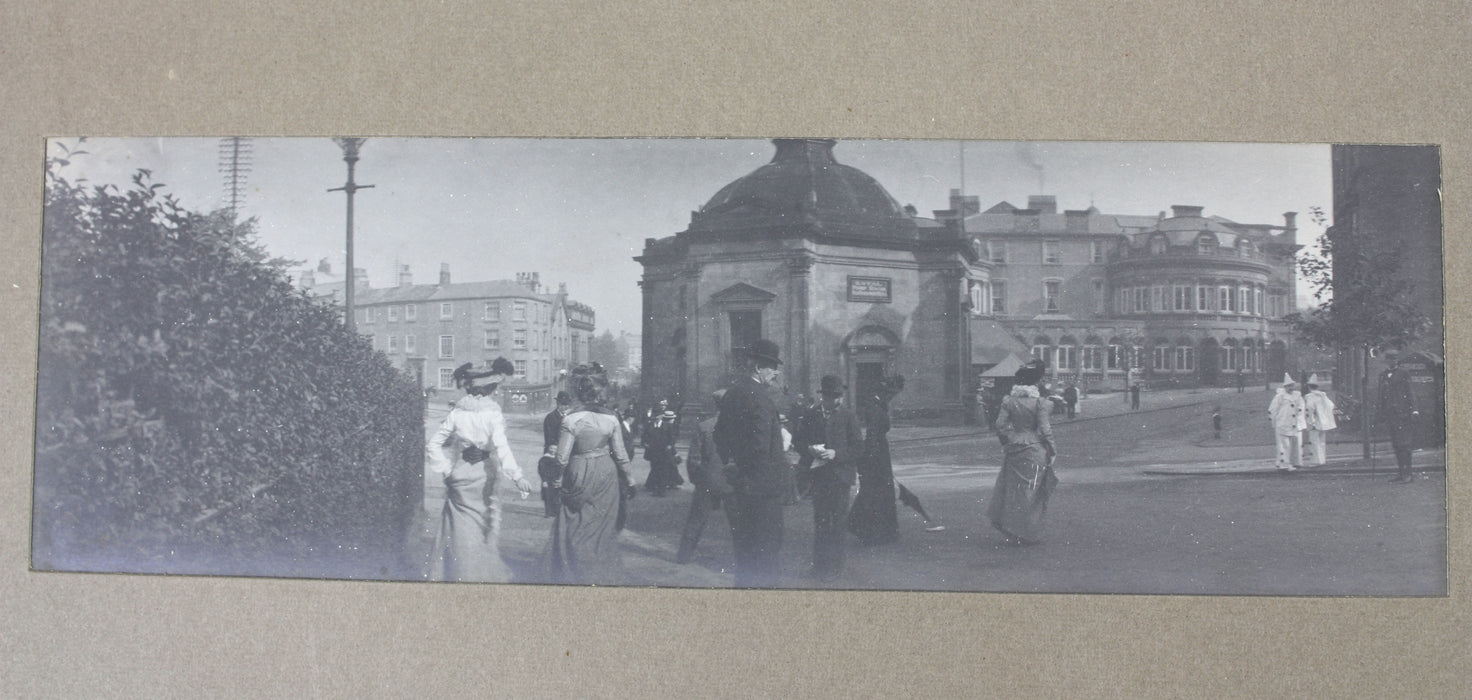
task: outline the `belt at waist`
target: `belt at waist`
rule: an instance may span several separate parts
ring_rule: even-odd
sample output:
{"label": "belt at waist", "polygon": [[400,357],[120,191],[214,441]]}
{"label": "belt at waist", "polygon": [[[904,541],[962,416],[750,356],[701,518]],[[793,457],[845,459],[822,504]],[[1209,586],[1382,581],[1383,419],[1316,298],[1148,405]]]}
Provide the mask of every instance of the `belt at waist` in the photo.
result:
{"label": "belt at waist", "polygon": [[592,450],[573,453],[571,457],[575,458],[578,457],[597,456],[604,455],[611,455],[611,451],[605,447],[604,449]]}

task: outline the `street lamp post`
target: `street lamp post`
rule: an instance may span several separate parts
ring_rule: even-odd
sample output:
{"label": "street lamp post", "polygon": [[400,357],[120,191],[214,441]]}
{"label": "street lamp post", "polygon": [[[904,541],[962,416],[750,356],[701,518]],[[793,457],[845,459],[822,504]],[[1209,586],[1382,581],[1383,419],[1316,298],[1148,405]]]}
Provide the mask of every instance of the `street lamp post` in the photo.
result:
{"label": "street lamp post", "polygon": [[354,137],[338,137],[333,139],[344,152],[344,160],[347,165],[347,182],[343,187],[328,189],[329,192],[342,191],[346,193],[346,251],[345,304],[346,326],[350,332],[355,331],[354,297],[356,281],[356,273],[354,265],[353,234],[354,195],[357,190],[372,188],[374,185],[357,185],[354,180],[356,162],[359,158],[359,150],[366,139]]}

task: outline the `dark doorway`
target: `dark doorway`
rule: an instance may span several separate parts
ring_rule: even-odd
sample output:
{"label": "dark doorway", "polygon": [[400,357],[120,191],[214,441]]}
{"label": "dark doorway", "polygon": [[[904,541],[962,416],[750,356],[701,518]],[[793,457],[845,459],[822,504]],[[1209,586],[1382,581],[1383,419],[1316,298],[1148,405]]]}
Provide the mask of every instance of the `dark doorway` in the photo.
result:
{"label": "dark doorway", "polygon": [[1208,386],[1218,386],[1221,372],[1219,347],[1218,342],[1213,338],[1207,338],[1201,341],[1198,353],[1198,368],[1201,384]]}
{"label": "dark doorway", "polygon": [[884,364],[879,362],[856,362],[855,396],[858,401],[863,401],[869,397],[878,394],[884,375]]}
{"label": "dark doorway", "polygon": [[762,312],[758,310],[729,311],[731,346],[732,351],[747,348],[756,340],[762,338]]}

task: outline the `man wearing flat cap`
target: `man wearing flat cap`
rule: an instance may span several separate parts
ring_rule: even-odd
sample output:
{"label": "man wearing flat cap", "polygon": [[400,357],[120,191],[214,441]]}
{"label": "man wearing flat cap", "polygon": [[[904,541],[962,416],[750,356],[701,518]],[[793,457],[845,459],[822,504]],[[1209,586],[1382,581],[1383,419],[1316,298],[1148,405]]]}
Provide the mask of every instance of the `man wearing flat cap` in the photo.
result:
{"label": "man wearing flat cap", "polygon": [[733,492],[725,502],[735,553],[735,586],[740,587],[774,586],[779,582],[782,535],[783,500],[789,484],[778,409],[767,388],[776,380],[781,363],[778,346],[770,340],[758,339],[735,355],[739,364],[738,376],[719,404],[719,415],[713,434],[720,460],[728,465],[729,482]]}
{"label": "man wearing flat cap", "polygon": [[812,576],[822,581],[832,581],[842,573],[844,562],[843,540],[851,487],[855,480],[857,460],[863,446],[863,435],[856,415],[843,401],[845,386],[838,376],[828,375],[820,378],[820,403],[802,416],[793,439],[794,445],[800,455],[799,469],[807,472],[811,485],[810,489],[814,519],[814,547]]}

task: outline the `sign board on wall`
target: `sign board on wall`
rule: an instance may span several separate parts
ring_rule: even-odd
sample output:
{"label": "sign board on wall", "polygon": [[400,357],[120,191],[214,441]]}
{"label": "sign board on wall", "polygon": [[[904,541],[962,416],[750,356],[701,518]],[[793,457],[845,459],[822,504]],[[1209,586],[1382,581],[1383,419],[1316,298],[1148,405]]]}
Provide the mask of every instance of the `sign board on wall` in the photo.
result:
{"label": "sign board on wall", "polygon": [[891,278],[849,276],[847,280],[848,284],[847,299],[852,302],[877,303],[890,303],[892,299],[892,291]]}

